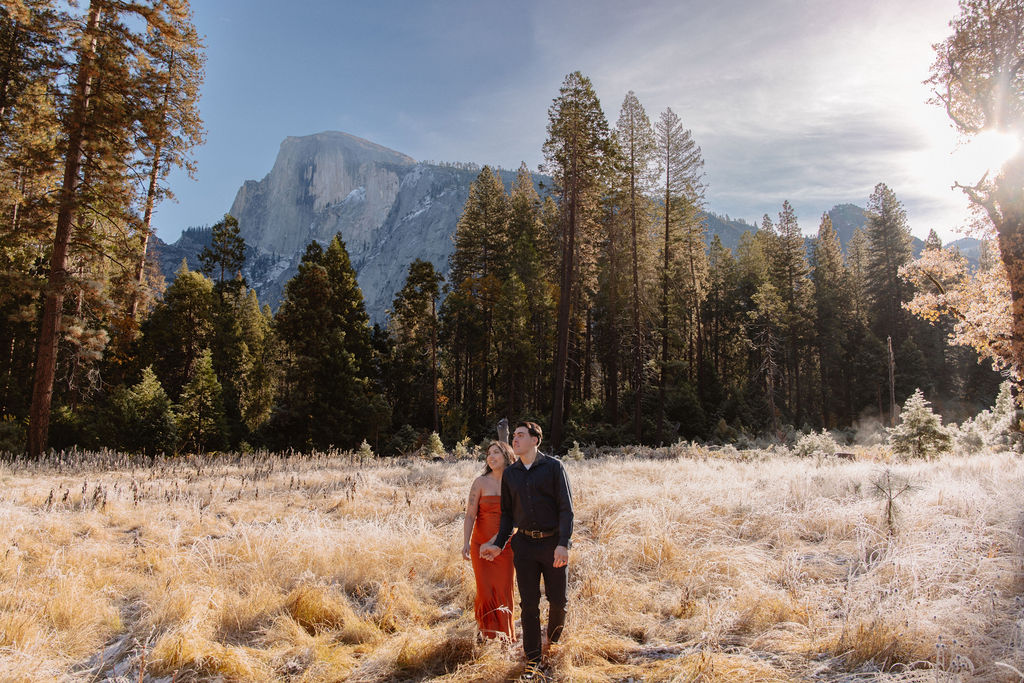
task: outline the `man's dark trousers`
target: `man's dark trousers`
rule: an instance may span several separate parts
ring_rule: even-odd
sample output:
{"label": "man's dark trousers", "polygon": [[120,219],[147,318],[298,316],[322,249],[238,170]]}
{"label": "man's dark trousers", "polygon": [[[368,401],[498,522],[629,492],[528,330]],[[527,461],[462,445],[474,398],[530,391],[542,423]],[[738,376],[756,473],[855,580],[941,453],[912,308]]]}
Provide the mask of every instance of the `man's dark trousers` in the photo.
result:
{"label": "man's dark trousers", "polygon": [[516,577],[521,600],[521,621],[524,651],[528,660],[532,662],[539,662],[541,657],[540,602],[540,581],[543,576],[546,597],[549,603],[549,614],[547,630],[549,642],[557,642],[564,626],[567,597],[567,570],[565,566],[558,568],[553,567],[554,551],[558,544],[558,535],[540,539],[533,539],[517,533],[511,540]]}

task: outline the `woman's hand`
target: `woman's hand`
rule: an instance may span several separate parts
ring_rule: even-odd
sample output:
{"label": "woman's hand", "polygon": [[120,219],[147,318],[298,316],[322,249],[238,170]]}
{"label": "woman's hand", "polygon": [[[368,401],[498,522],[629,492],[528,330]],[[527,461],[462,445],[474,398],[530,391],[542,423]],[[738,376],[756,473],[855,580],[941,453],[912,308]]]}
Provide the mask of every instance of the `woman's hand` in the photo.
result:
{"label": "woman's hand", "polygon": [[466,543],[463,548],[462,552],[462,556],[464,560],[471,560],[471,548],[469,543]]}

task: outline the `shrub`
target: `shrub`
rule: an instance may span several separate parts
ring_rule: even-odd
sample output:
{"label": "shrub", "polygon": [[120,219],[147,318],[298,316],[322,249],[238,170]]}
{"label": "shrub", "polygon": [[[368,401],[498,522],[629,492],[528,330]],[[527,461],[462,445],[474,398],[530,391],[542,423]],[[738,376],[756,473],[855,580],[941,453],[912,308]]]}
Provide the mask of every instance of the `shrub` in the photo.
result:
{"label": "shrub", "polygon": [[476,449],[470,447],[471,441],[468,436],[460,440],[456,443],[453,451],[455,458],[461,460],[474,459]]}
{"label": "shrub", "polygon": [[24,451],[26,440],[24,425],[12,416],[3,416],[0,420],[0,453],[20,454]]}
{"label": "shrub", "polygon": [[424,454],[429,457],[438,458],[445,456],[445,448],[437,432],[431,432],[424,446]]}
{"label": "shrub", "polygon": [[1022,445],[1021,433],[1016,428],[1019,419],[1018,412],[1012,393],[1012,386],[1010,382],[1004,382],[1001,386],[994,406],[990,409],[982,411],[975,417],[963,422],[958,429],[954,429],[955,450],[963,454],[975,453],[987,448],[1020,450]]}
{"label": "shrub", "polygon": [[833,456],[839,450],[839,446],[830,433],[823,428],[821,432],[812,432],[805,434],[798,439],[794,447],[794,454],[800,457],[826,457]]}
{"label": "shrub", "polygon": [[941,417],[935,414],[920,389],[916,389],[904,404],[900,417],[900,423],[895,427],[887,430],[889,435],[889,442],[895,453],[917,457],[931,457],[948,450],[953,437],[949,429],[942,426]]}
{"label": "shrub", "polygon": [[584,454],[577,441],[574,440],[572,446],[568,451],[566,455],[567,459],[575,461],[582,461],[584,458]]}
{"label": "shrub", "polygon": [[356,452],[357,459],[361,462],[367,462],[372,460],[375,456],[375,454],[365,438],[361,443],[359,448]]}

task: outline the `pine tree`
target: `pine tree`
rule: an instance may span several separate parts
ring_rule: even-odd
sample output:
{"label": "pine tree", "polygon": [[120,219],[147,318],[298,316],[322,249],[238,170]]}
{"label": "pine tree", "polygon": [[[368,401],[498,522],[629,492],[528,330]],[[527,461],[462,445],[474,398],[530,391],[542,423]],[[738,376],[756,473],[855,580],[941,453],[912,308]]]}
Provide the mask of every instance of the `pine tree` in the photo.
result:
{"label": "pine tree", "polygon": [[194,370],[194,366],[204,351],[214,345],[216,299],[213,289],[213,282],[199,272],[190,271],[184,258],[175,278],[165,292],[163,300],[143,324],[139,355],[142,363],[151,364],[171,398],[176,400]]}
{"label": "pine tree", "polygon": [[237,367],[232,368],[237,395],[238,409],[242,424],[248,432],[253,433],[262,427],[270,418],[273,402],[279,379],[279,350],[272,328],[272,317],[268,311],[261,310],[255,290],[250,290],[235,307],[242,344],[242,352]]}
{"label": "pine tree", "polygon": [[678,297],[683,305],[680,317],[686,317],[688,346],[692,349],[690,369],[695,369],[699,395],[703,394],[704,332],[701,314],[707,291],[707,273],[708,267],[703,216],[704,184],[702,155],[689,130],[684,129],[678,116],[670,109],[665,110],[657,123],[657,155],[662,172],[663,236],[659,277],[660,284],[661,342],[661,370],[659,374],[659,394],[661,407],[665,404],[666,369],[670,355],[670,337],[676,326],[671,319],[670,292],[673,283],[686,282]]}
{"label": "pine tree", "polygon": [[443,279],[430,262],[417,259],[410,264],[405,284],[393,300],[390,318],[390,329],[394,342],[391,356],[389,386],[394,412],[400,421],[416,428],[430,428],[435,432],[440,431],[438,381],[438,328],[437,305],[440,294],[440,284]]}
{"label": "pine tree", "polygon": [[835,428],[838,424],[839,405],[842,401],[842,354],[847,345],[847,332],[851,323],[849,289],[839,239],[828,214],[823,214],[817,238],[814,244],[813,271],[815,322],[815,344],[819,361],[819,378],[821,419],[825,427]]}
{"label": "pine tree", "polygon": [[647,114],[634,93],[630,90],[624,99],[616,126],[616,134],[621,153],[619,182],[623,199],[622,209],[628,222],[630,239],[629,264],[631,276],[631,295],[629,300],[632,326],[631,343],[631,385],[633,393],[633,438],[639,443],[642,438],[642,399],[645,385],[644,372],[648,342],[645,322],[649,316],[642,310],[647,300],[647,284],[651,281],[648,274],[653,256],[647,236],[651,230],[652,208],[648,195],[654,184],[656,169],[656,144],[654,132]]}
{"label": "pine tree", "polygon": [[[495,381],[497,406],[501,406],[504,398],[504,415],[541,414],[549,409],[551,365],[553,355],[557,296],[554,277],[557,271],[558,241],[554,221],[545,219],[544,210],[557,217],[557,209],[549,196],[543,203],[537,194],[532,176],[524,163],[520,167],[509,196],[509,231],[511,243],[511,271],[501,290],[501,299],[496,308],[497,316],[496,329],[503,331],[496,339],[498,358],[508,360],[497,363],[498,376]],[[518,334],[510,333],[506,325],[523,330]]]}
{"label": "pine tree", "polygon": [[906,401],[900,416],[900,422],[896,427],[889,429],[889,442],[895,452],[913,457],[925,457],[930,458],[947,450],[953,439],[948,429],[942,426],[941,416],[935,414],[919,388]]}
{"label": "pine tree", "polygon": [[[110,264],[119,264],[127,271],[136,262],[140,241],[136,201],[141,194],[136,167],[142,156],[139,152],[140,121],[146,116],[147,87],[153,84],[140,76],[154,57],[155,46],[183,44],[191,26],[187,2],[176,0],[148,5],[114,3],[109,0],[90,0],[88,9],[72,31],[62,35],[73,48],[65,51],[75,61],[60,65],[74,76],[54,81],[59,102],[67,102],[61,117],[63,142],[60,147],[62,178],[56,197],[56,208],[50,250],[48,279],[39,327],[29,433],[29,453],[37,457],[46,447],[49,422],[66,296],[71,293],[72,316],[84,309],[83,302],[91,293],[79,285],[90,281],[111,282]],[[95,301],[127,309],[129,292],[115,292],[116,296],[97,297]],[[71,361],[96,359],[75,353]],[[169,130],[178,124],[167,120]],[[94,321],[83,321],[84,329]],[[105,309],[100,318],[111,313]]]}
{"label": "pine tree", "polygon": [[879,182],[869,200],[867,214],[866,236],[868,241],[868,256],[866,266],[866,284],[871,303],[871,323],[876,335],[881,339],[891,336],[896,347],[904,340],[906,333],[906,316],[901,304],[906,297],[905,285],[899,276],[899,268],[912,258],[910,231],[906,219],[906,213],[894,192],[883,183]]}
{"label": "pine tree", "polygon": [[[244,264],[245,258],[245,240],[240,236],[239,221],[229,214],[225,214],[224,218],[212,227],[212,241],[210,246],[203,249],[199,255],[202,266],[202,272],[211,278],[217,272],[217,283],[221,284],[225,283],[225,274],[233,278],[237,275],[240,277],[240,270]],[[238,281],[244,284],[244,279]]]}
{"label": "pine tree", "polygon": [[[189,150],[203,142],[203,131],[198,109],[198,90],[203,78],[204,56],[200,39],[190,20],[189,4],[178,0],[171,4],[176,36],[168,41],[159,29],[147,34],[147,52],[150,58],[140,63],[139,79],[145,86],[140,90],[139,145],[140,167],[148,166],[145,194],[143,199],[140,232],[141,242],[134,275],[136,287],[142,290],[146,285],[148,249],[154,210],[162,198],[174,196],[164,183],[171,168],[182,167],[193,177],[195,169]],[[137,292],[131,296],[126,317],[133,320],[136,316],[141,298]]]}
{"label": "pine tree", "polygon": [[846,259],[852,310],[856,318],[866,322],[869,318],[870,304],[870,296],[868,288],[868,259],[869,245],[866,233],[863,229],[857,228],[848,242]]}
{"label": "pine tree", "polygon": [[714,235],[708,252],[709,272],[707,297],[704,303],[705,312],[703,316],[707,332],[707,346],[710,364],[718,378],[728,384],[738,372],[745,354],[745,340],[742,315],[742,303],[739,298],[740,278],[738,265],[731,251],[723,245],[718,235]]}
{"label": "pine tree", "polygon": [[116,445],[131,452],[140,452],[151,455],[158,453],[174,453],[177,443],[177,421],[173,405],[151,367],[143,368],[140,381],[125,391],[115,394],[112,400],[115,409],[119,414],[117,434],[111,435],[104,445]]}
{"label": "pine tree", "polygon": [[590,80],[577,71],[568,75],[548,112],[547,140],[544,144],[545,168],[553,177],[555,194],[559,200],[561,214],[559,275],[558,280],[559,294],[552,416],[551,421],[551,444],[554,449],[560,448],[566,404],[566,387],[569,356],[570,326],[573,315],[573,303],[580,299],[580,284],[584,277],[587,264],[580,259],[580,246],[590,242],[600,216],[600,200],[607,164],[614,152],[610,141],[608,125]]}
{"label": "pine tree", "polygon": [[354,447],[381,428],[386,406],[382,406],[374,370],[371,330],[360,290],[347,251],[339,235],[335,236],[325,251],[315,240],[308,246],[295,276],[286,284],[284,299],[275,318],[275,329],[285,355],[282,391],[268,430],[268,437],[275,446],[293,445],[301,448]]}
{"label": "pine tree", "polygon": [[450,361],[459,365],[453,373],[461,379],[461,386],[456,389],[460,403],[469,413],[473,424],[482,424],[489,411],[492,388],[491,379],[495,341],[493,318],[501,284],[509,271],[511,240],[509,230],[509,201],[500,177],[486,165],[471,186],[469,196],[456,227],[454,251],[450,258],[450,277],[454,298],[443,314],[449,322],[444,329],[460,338],[445,337],[460,350]]}
{"label": "pine tree", "polygon": [[222,386],[213,368],[212,352],[206,348],[197,359],[188,382],[183,388],[177,410],[177,422],[182,444],[196,453],[202,453],[208,450],[221,448],[226,442],[227,428],[222,397]]}

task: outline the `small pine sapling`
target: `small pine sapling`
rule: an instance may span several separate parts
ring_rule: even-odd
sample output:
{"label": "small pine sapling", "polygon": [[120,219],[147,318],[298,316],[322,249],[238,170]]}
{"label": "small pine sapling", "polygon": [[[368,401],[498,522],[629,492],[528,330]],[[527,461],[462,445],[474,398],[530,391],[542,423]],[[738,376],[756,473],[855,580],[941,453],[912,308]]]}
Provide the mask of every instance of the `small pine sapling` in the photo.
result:
{"label": "small pine sapling", "polygon": [[935,414],[919,388],[907,400],[900,415],[900,423],[895,427],[887,430],[889,435],[889,443],[895,453],[917,457],[931,458],[948,450],[951,444],[952,436],[949,430],[942,425],[941,416]]}

